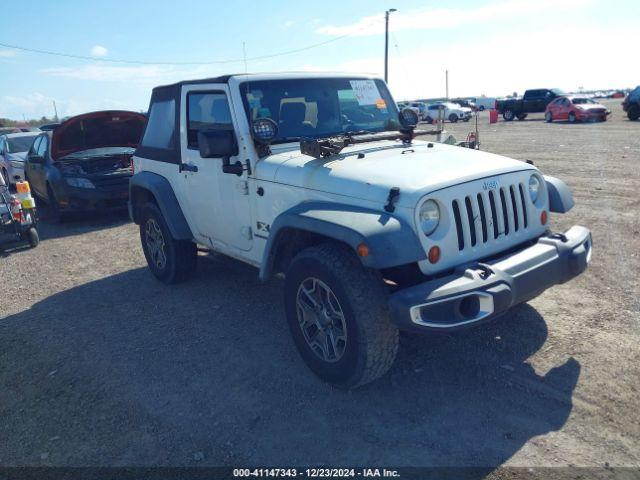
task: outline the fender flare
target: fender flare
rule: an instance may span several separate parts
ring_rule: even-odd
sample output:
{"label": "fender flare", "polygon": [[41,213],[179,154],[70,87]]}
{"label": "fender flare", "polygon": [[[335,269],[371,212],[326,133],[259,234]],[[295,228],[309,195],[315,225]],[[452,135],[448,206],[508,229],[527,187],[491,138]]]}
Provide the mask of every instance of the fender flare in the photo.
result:
{"label": "fender flare", "polygon": [[566,213],[574,206],[574,202],[572,194],[569,188],[565,182],[555,177],[549,176],[544,176],[549,196],[549,207],[551,212],[560,213]]}
{"label": "fender flare", "polygon": [[365,243],[369,248],[369,255],[360,259],[365,266],[376,269],[387,268],[411,263],[426,259],[426,255],[414,230],[405,221],[386,212],[343,204],[328,202],[312,201],[302,203],[280,214],[270,227],[270,233],[264,250],[260,269],[259,278],[264,281],[271,276],[278,248],[281,242],[286,242],[286,231],[290,229],[316,233],[349,245],[355,251],[358,244]]}
{"label": "fender flare", "polygon": [[130,195],[128,204],[130,217],[134,223],[139,224],[135,202],[136,197],[135,192],[138,189],[145,190],[152,194],[164,218],[167,223],[173,237],[177,240],[193,240],[192,233],[169,181],[165,177],[151,172],[144,171],[135,174],[130,178],[129,189]]}

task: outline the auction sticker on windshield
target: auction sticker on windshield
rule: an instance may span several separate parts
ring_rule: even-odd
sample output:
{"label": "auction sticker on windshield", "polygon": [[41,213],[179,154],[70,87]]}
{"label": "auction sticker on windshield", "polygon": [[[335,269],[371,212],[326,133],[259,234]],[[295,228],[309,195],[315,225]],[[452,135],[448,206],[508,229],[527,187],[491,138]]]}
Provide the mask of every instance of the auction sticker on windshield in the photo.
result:
{"label": "auction sticker on windshield", "polygon": [[362,106],[367,105],[375,105],[381,99],[381,95],[374,81],[372,80],[351,80],[350,82],[351,86],[355,93],[358,104]]}

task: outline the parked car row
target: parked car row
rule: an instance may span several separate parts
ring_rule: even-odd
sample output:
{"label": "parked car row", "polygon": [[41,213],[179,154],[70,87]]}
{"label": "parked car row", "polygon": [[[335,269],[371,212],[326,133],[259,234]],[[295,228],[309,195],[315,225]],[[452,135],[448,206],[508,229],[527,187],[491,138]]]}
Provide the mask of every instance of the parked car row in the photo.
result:
{"label": "parked car row", "polygon": [[475,110],[468,106],[463,106],[456,102],[452,101],[451,102],[444,101],[440,102],[429,103],[423,102],[398,102],[399,109],[408,108],[416,112],[420,121],[430,123],[441,118],[452,123],[459,121],[469,121],[472,117]]}

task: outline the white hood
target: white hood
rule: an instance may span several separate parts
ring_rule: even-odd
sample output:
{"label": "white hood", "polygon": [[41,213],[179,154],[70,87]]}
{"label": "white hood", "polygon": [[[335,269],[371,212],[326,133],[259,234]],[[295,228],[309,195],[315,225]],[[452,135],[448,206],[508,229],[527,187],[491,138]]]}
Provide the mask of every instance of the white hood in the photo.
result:
{"label": "white hood", "polygon": [[467,181],[512,172],[536,168],[526,163],[494,154],[433,142],[429,148],[427,142],[415,140],[411,146],[404,146],[398,141],[382,141],[347,147],[338,155],[320,159],[301,154],[298,144],[276,145],[272,147],[273,154],[259,161],[255,172],[258,179],[367,200],[385,203],[391,187],[400,187],[399,206],[413,208],[421,197],[430,192]]}

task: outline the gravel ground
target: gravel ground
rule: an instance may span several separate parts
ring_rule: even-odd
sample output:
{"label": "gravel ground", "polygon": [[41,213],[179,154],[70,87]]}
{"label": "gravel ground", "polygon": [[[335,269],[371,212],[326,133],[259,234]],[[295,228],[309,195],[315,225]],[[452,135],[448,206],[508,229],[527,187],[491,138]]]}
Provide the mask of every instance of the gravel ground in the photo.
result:
{"label": "gravel ground", "polygon": [[[540,114],[521,122],[489,124],[485,113],[480,119],[483,150],[534,161],[543,172],[565,179],[573,190],[577,205],[568,215],[552,217],[556,230],[580,223],[592,229],[595,247],[592,265],[586,274],[519,307],[497,323],[453,335],[403,336],[398,359],[390,372],[379,381],[348,394],[318,381],[299,360],[284,320],[280,279],[261,285],[253,268],[225,258],[204,259],[193,281],[169,288],[155,281],[146,268],[135,226],[119,215],[80,220],[64,225],[41,223],[42,244],[34,250],[13,250],[0,257],[0,433],[0,465],[147,466],[290,464],[444,466],[639,466],[640,308],[640,180],[640,123],[626,120],[617,101],[611,101],[613,116],[604,124],[545,124]],[[472,124],[456,124],[449,129],[462,136]]]}

